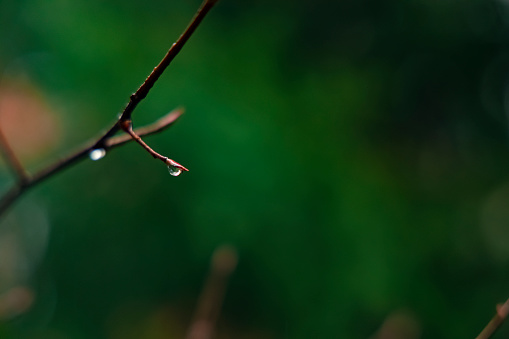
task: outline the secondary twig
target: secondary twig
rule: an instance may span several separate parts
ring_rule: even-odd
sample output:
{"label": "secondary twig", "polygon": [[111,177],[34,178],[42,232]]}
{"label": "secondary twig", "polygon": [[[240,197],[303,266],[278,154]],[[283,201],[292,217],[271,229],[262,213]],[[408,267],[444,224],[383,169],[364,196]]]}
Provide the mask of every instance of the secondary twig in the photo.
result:
{"label": "secondary twig", "polygon": [[229,278],[235,269],[238,261],[237,252],[232,248],[228,246],[222,246],[215,250],[211,263],[209,276],[203,288],[197,307],[194,319],[189,329],[186,339],[211,339],[214,332],[215,325],[219,316],[223,302],[224,297]]}
{"label": "secondary twig", "polygon": [[[180,107],[170,112],[152,124],[143,127],[137,128],[133,131],[140,137],[147,136],[161,132],[173,125],[177,120],[184,112],[184,108]],[[111,138],[106,141],[105,145],[107,149],[115,148],[133,140],[131,136],[127,134],[123,134]]]}
{"label": "secondary twig", "polygon": [[171,62],[179,52],[217,0],[205,0],[200,7],[189,25],[184,32],[172,46],[164,57],[134,94],[130,96],[129,102],[116,122],[102,135],[63,159],[51,164],[31,176],[27,173],[0,132],[0,149],[4,154],[7,162],[17,177],[17,183],[0,198],[0,218],[7,210],[24,192],[50,177],[88,156],[91,151],[98,149],[108,150],[128,142],[126,136],[114,137],[115,133],[122,129],[132,138],[142,145],[149,153],[163,161],[169,167],[171,175],[177,175],[182,171],[188,171],[185,167],[172,160],[157,153],[142,141],[140,136],[156,133],[168,127],[182,114],[182,110],[175,111],[162,118],[152,125],[132,131],[130,124],[132,113],[137,105],[145,98],[152,87]]}
{"label": "secondary twig", "polygon": [[133,121],[129,120],[119,122],[121,129],[125,131],[128,134],[150,154],[156,159],[163,161],[166,165],[174,168],[173,170],[177,169],[180,171],[188,171],[188,169],[171,159],[160,154],[156,152],[143,141],[140,136],[135,133],[132,128],[132,122]]}
{"label": "secondary twig", "polygon": [[28,174],[10,146],[1,129],[0,130],[0,150],[7,164],[13,173],[17,178],[19,185],[23,185],[29,178]]}
{"label": "secondary twig", "polygon": [[475,339],[487,339],[491,337],[498,329],[506,319],[509,314],[509,299],[503,304],[499,304],[496,308],[496,312],[494,316],[487,325]]}

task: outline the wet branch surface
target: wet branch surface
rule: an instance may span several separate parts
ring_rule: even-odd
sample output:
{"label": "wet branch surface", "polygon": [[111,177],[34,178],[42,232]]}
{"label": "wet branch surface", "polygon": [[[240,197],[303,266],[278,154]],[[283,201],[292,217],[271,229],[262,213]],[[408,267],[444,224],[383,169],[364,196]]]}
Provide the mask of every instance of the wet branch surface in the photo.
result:
{"label": "wet branch surface", "polygon": [[[130,141],[135,140],[155,158],[161,160],[168,166],[179,171],[188,171],[185,167],[170,159],[152,150],[140,137],[161,132],[172,125],[183,114],[183,109],[176,109],[152,124],[138,129],[132,129],[132,114],[137,105],[146,97],[150,90],[191,36],[217,0],[205,0],[200,7],[184,32],[170,48],[164,57],[134,94],[130,95],[130,100],[117,120],[108,130],[97,138],[93,139],[66,157],[53,163],[31,175],[26,170],[15,154],[1,131],[0,132],[0,150],[8,166],[16,177],[15,183],[0,199],[0,219],[23,193],[52,176],[80,161],[88,157],[89,153],[97,149],[109,150],[122,145]],[[124,135],[114,136],[118,131],[125,131]]]}

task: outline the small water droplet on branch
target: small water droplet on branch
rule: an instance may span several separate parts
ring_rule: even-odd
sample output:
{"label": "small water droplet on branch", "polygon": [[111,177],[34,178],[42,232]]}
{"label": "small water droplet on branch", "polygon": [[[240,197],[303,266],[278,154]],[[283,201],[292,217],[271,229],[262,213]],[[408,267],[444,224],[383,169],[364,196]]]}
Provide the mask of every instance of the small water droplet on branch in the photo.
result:
{"label": "small water droplet on branch", "polygon": [[189,171],[188,169],[176,162],[171,159],[167,158],[164,158],[164,162],[165,162],[168,168],[170,175],[175,176],[175,177],[180,175],[183,171]]}
{"label": "small water droplet on branch", "polygon": [[170,175],[175,176],[175,177],[180,175],[182,172],[182,170],[174,166],[170,165],[168,165],[168,170],[170,174]]}
{"label": "small water droplet on branch", "polygon": [[90,152],[89,154],[89,158],[94,161],[96,161],[102,159],[106,154],[106,150],[102,148],[98,148],[100,149],[95,149]]}

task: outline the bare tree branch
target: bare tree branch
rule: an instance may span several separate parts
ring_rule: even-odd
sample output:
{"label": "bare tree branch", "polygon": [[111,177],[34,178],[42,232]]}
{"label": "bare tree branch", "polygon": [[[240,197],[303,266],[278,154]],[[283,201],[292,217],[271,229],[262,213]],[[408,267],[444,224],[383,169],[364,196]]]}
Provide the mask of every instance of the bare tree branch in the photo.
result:
{"label": "bare tree branch", "polygon": [[150,90],[158,79],[185,44],[206,15],[218,0],[205,0],[202,4],[184,32],[171,47],[165,56],[140,87],[135,93],[131,95],[129,103],[125,108],[119,120],[131,120],[131,114],[139,102],[145,98]]}
{"label": "bare tree branch", "polygon": [[476,338],[477,339],[487,339],[492,337],[492,336],[498,329],[506,319],[509,314],[509,299],[503,304],[499,304],[496,308],[496,312],[494,316],[491,320]]}
{"label": "bare tree branch", "polygon": [[[183,33],[178,39],[170,48],[165,56],[161,61],[154,69],[144,82],[135,93],[130,96],[130,100],[120,116],[119,121],[131,120],[132,113],[138,104],[145,98],[152,87],[179,52],[194,32],[203,19],[210,10],[217,2],[219,0],[204,0],[204,1],[198,10],[188,26]],[[101,148],[106,140],[111,137],[122,127],[117,123],[108,130],[97,142],[97,147]]]}
{"label": "bare tree branch", "polygon": [[[180,37],[170,48],[166,55],[134,94],[130,96],[129,102],[116,122],[103,134],[68,156],[49,165],[31,176],[27,173],[0,132],[0,150],[4,155],[8,164],[16,175],[18,179],[17,183],[0,198],[0,218],[13,203],[26,191],[41,182],[83,159],[88,156],[90,152],[99,149],[108,150],[124,144],[131,138],[136,141],[153,156],[163,161],[168,167],[173,175],[177,175],[182,171],[188,171],[188,169],[169,158],[165,157],[154,151],[142,141],[140,136],[152,134],[162,131],[172,125],[184,111],[180,108],[170,113],[151,125],[133,131],[131,119],[132,114],[137,105],[143,100],[170,63],[180,51],[206,15],[218,0],[204,0],[191,22]],[[115,133],[122,129],[129,135],[114,137]]]}

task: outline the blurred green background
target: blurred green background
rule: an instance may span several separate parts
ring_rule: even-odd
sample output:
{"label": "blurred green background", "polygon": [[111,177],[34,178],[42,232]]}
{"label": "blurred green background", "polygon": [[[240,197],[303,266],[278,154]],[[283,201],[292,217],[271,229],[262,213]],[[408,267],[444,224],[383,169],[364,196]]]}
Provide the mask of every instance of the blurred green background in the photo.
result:
{"label": "blurred green background", "polygon": [[[177,178],[134,143],[115,150],[98,162],[86,161],[44,182],[21,199],[0,224],[0,338],[64,338],[182,338],[189,325],[215,248],[228,243],[238,250],[239,265],[231,278],[217,330],[217,338],[471,338],[477,335],[493,315],[495,304],[509,298],[509,154],[507,133],[509,104],[509,3],[504,0],[390,0],[240,1],[221,0],[133,115],[135,127],[151,123],[180,104],[187,112],[171,130],[145,139],[154,149],[191,169]],[[196,0],[101,1],[97,0],[0,0],[0,126],[29,170],[35,170],[65,154],[111,124],[124,105],[187,24],[200,3]],[[0,169],[0,188],[6,190],[13,179],[2,161]],[[497,336],[509,335],[509,324]]]}

